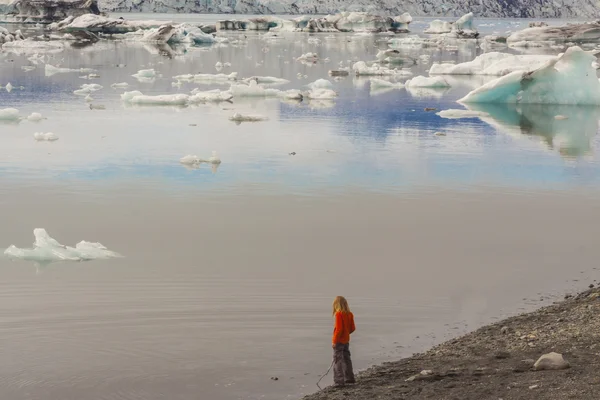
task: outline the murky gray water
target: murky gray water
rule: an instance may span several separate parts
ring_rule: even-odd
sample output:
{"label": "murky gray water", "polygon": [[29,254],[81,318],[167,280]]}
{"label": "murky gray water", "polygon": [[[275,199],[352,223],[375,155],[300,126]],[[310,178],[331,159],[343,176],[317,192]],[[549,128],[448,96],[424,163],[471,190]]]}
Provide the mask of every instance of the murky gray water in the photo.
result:
{"label": "murky gray water", "polygon": [[[458,79],[449,91],[371,93],[368,79],[349,78],[333,83],[340,96],[332,102],[290,104],[261,99],[183,108],[124,106],[111,84],[124,81],[146,94],[187,93],[198,85],[172,86],[174,74],[215,73],[216,61],[232,63],[221,72],[282,77],[292,81],[281,89],[302,88],[341,64],[373,59],[378,49],[386,48],[386,36],[314,35],[321,43],[308,43],[306,34],[268,40],[248,33],[245,45],[186,48],[103,41],[87,48],[67,48],[43,61],[55,66],[96,69],[100,78],[86,81],[76,72],[46,76],[43,63],[32,64],[30,54],[0,53],[0,86],[10,81],[16,90],[0,93],[0,108],[15,107],[25,116],[38,111],[48,118],[40,123],[0,124],[0,246],[30,246],[33,228],[42,227],[62,243],[72,245],[82,239],[99,242],[124,255],[123,259],[43,265],[0,259],[0,358],[0,397],[8,399],[292,399],[316,389],[315,382],[330,364],[330,303],[336,294],[348,296],[359,327],[351,345],[357,368],[409,354],[497,318],[523,310],[597,279],[594,213],[598,210],[597,108],[529,107],[516,112],[507,107],[487,108],[490,119],[444,120],[423,108],[461,108],[454,102],[481,81]],[[468,61],[481,52],[474,43],[461,43],[457,50],[403,49],[409,61],[429,53],[432,60]],[[217,168],[186,169],[178,159],[187,154],[209,155],[216,149],[224,162]],[[105,87],[91,96],[107,110],[94,110],[72,91],[90,81]],[[269,121],[237,125],[227,119],[235,112],[265,114]],[[481,31],[500,33],[528,22],[481,21]],[[162,74],[152,83],[139,83],[130,75],[150,67]],[[293,59],[311,50],[330,62],[305,65]],[[59,141],[35,143],[33,132],[55,132]],[[429,63],[412,65],[414,75],[426,73]],[[571,117],[568,121],[552,121],[557,113]]]}

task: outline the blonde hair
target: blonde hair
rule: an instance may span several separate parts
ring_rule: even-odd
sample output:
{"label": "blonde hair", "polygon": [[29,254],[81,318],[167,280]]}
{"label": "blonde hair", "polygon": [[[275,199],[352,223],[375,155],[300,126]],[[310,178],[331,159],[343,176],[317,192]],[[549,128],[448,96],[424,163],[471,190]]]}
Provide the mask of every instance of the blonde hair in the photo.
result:
{"label": "blonde hair", "polygon": [[340,312],[349,313],[350,309],[347,300],[342,296],[337,296],[334,301],[332,306],[333,310],[333,315],[337,314],[336,313],[336,312]]}

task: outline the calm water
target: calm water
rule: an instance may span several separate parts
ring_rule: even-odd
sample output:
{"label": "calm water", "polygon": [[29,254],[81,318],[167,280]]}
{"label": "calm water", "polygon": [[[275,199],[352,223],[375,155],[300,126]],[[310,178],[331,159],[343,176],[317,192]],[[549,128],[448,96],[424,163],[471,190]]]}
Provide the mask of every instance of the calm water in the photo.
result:
{"label": "calm water", "polygon": [[[559,107],[486,107],[488,119],[447,120],[423,109],[463,108],[455,101],[482,83],[482,79],[453,79],[451,90],[372,92],[368,78],[348,78],[333,82],[339,97],[333,101],[292,104],[273,99],[254,99],[189,107],[125,107],[112,83],[125,82],[146,94],[188,93],[197,86],[204,90],[228,86],[187,84],[174,88],[172,76],[191,73],[216,73],[215,63],[232,63],[221,72],[286,78],[292,82],[280,89],[304,89],[309,82],[328,77],[328,70],[374,58],[378,50],[387,48],[388,35],[290,34],[272,40],[253,33],[226,35],[244,42],[196,48],[104,41],[88,47],[70,46],[33,64],[30,53],[0,52],[0,85],[13,84],[13,92],[0,91],[0,108],[15,107],[25,116],[38,111],[48,118],[39,123],[0,124],[0,247],[30,245],[34,227],[44,227],[60,242],[71,245],[83,239],[100,242],[126,257],[117,260],[51,264],[45,267],[0,259],[0,337],[5,344],[0,350],[0,397],[10,399],[293,399],[316,390],[315,382],[330,364],[330,302],[337,293],[348,296],[358,318],[353,350],[357,368],[404,356],[503,316],[529,308],[598,279],[594,214],[598,209],[598,109]],[[426,74],[432,61],[469,61],[482,52],[476,42],[459,42],[455,50],[403,48],[407,66],[415,75]],[[224,161],[218,168],[187,169],[178,162],[186,154],[209,156],[214,149]],[[482,33],[504,33],[527,25],[528,21],[481,20]],[[105,87],[91,95],[106,110],[94,110],[74,91],[83,83],[97,83]],[[44,63],[67,68],[93,68],[100,77],[86,81],[78,71],[45,76]],[[227,119],[235,112],[265,115],[268,121],[237,125]],[[209,23],[218,16],[137,16]],[[160,74],[153,82],[138,82],[131,74],[152,67]],[[304,65],[294,59],[310,50],[330,61]],[[33,132],[53,132],[61,139],[52,143],[33,141]],[[416,21],[413,35],[428,24]],[[558,114],[570,116],[565,122],[552,119]]]}

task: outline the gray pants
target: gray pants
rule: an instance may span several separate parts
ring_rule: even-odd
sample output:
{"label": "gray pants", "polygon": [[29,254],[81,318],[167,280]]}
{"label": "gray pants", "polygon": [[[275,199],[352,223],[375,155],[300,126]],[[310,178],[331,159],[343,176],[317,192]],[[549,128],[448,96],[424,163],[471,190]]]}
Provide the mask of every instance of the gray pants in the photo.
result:
{"label": "gray pants", "polygon": [[351,358],[351,355],[349,349],[349,344],[343,344],[339,343],[335,345],[333,356],[333,361],[334,383],[337,385],[341,385],[345,384],[354,383],[355,380]]}

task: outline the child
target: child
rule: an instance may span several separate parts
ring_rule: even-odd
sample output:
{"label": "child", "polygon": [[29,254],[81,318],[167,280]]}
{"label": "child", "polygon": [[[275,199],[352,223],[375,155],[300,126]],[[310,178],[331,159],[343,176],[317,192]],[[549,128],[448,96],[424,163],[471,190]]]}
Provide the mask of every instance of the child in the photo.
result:
{"label": "child", "polygon": [[343,296],[337,296],[333,303],[333,315],[335,319],[335,324],[332,341],[332,346],[334,350],[333,359],[334,382],[336,386],[342,386],[355,383],[355,381],[349,348],[350,334],[355,331],[354,318],[347,301]]}

